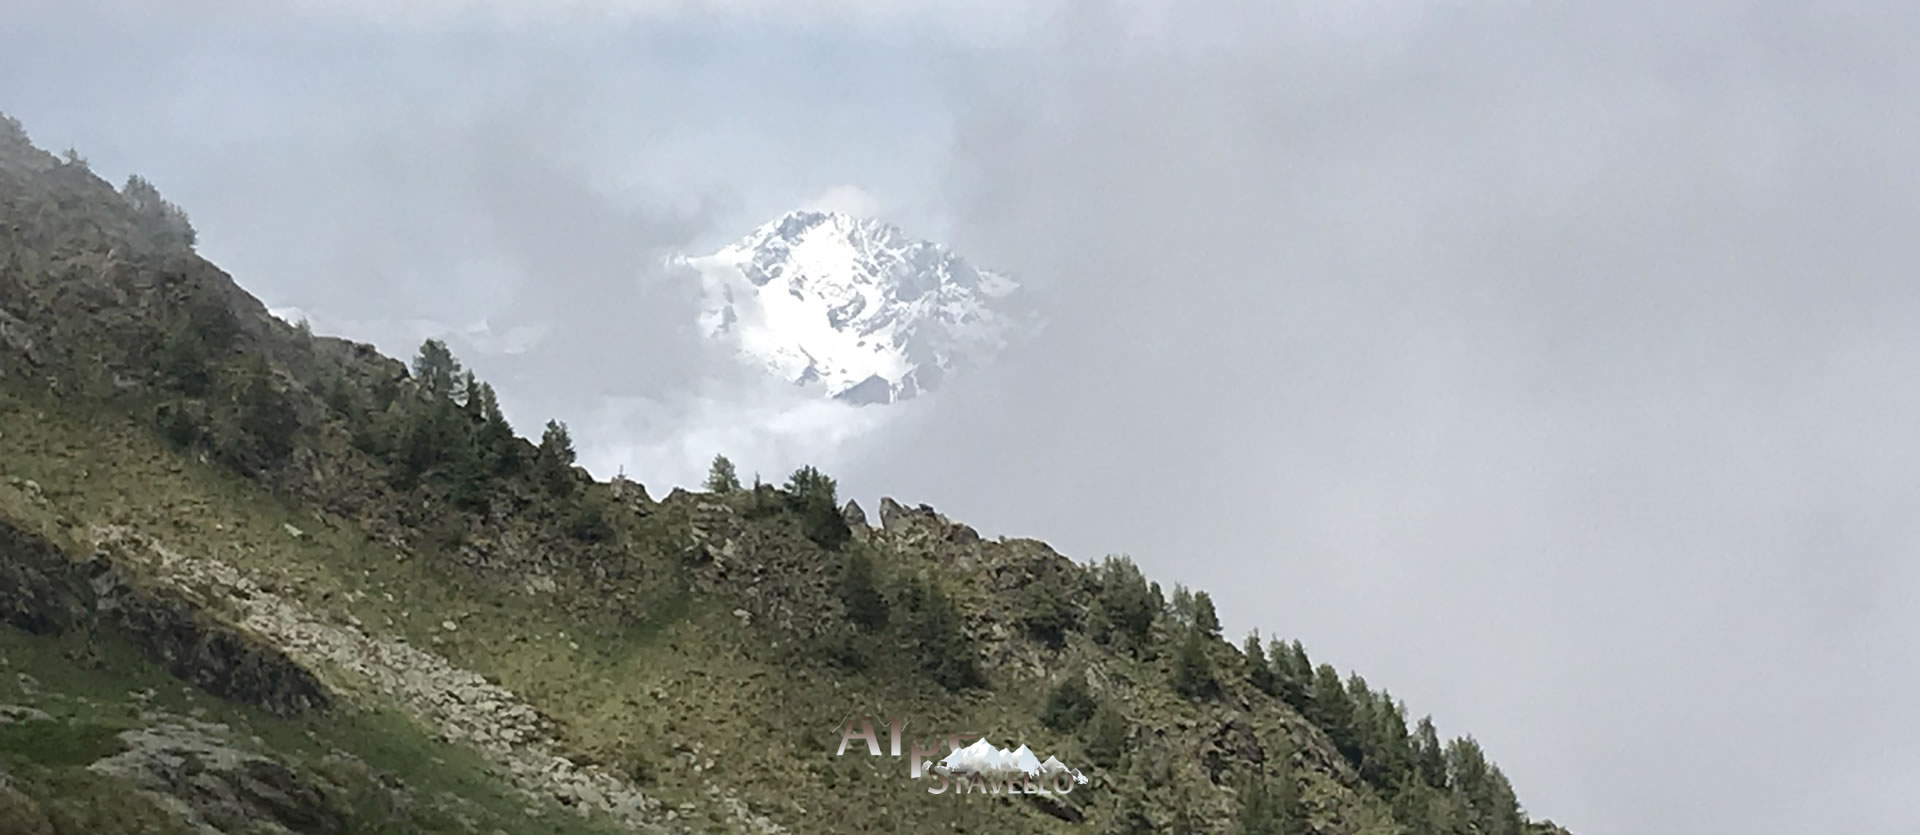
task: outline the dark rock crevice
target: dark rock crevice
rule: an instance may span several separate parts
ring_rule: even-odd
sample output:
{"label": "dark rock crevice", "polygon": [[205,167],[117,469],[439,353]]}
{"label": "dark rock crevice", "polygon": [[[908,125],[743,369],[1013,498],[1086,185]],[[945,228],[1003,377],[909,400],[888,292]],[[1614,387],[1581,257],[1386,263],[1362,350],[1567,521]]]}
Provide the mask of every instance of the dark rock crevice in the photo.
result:
{"label": "dark rock crevice", "polygon": [[84,562],[73,561],[57,544],[0,518],[0,614],[8,624],[36,634],[57,635],[75,629],[106,629],[118,634],[172,674],[215,695],[261,708],[280,716],[294,716],[329,707],[332,701],[321,681],[280,650],[221,620],[174,590],[140,584],[103,552]]}

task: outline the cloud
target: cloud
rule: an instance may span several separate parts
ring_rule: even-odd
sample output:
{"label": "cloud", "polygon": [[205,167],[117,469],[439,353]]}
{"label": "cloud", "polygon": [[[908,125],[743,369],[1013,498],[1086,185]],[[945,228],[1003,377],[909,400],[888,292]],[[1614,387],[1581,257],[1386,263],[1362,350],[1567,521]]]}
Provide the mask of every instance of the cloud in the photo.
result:
{"label": "cloud", "polygon": [[14,14],[21,23],[67,22],[84,16],[128,25],[163,25],[183,22],[353,24],[417,30],[456,27],[507,29],[566,26],[650,25],[688,20],[811,28],[855,28],[872,32],[903,29],[930,30],[971,42],[1006,42],[1032,30],[1064,4],[1058,0],[740,0],[417,0],[403,4],[364,0],[179,0],[162,5],[143,0],[15,0]]}
{"label": "cloud", "polygon": [[837,185],[827,189],[820,195],[804,204],[802,208],[814,211],[835,212],[860,217],[876,217],[880,214],[882,205],[876,197],[860,187],[851,185]]}
{"label": "cloud", "polygon": [[703,482],[715,454],[726,454],[748,481],[757,473],[769,483],[783,483],[790,472],[806,464],[831,470],[852,445],[898,417],[896,411],[861,407],[821,399],[817,393],[756,376],[730,378],[719,376],[692,392],[645,398],[609,398],[573,426],[580,440],[580,463],[602,478],[621,472],[663,492],[673,486],[695,487]]}
{"label": "cloud", "polygon": [[[207,253],[272,303],[393,335],[403,356],[422,329],[546,335],[522,354],[463,349],[523,432],[563,417],[596,473],[621,466],[649,485],[696,482],[715,451],[773,480],[799,462],[825,465],[848,497],[923,500],[986,531],[1037,536],[1082,559],[1129,551],[1159,580],[1209,589],[1228,628],[1288,637],[1488,745],[1532,810],[1586,833],[1905,833],[1920,769],[1920,720],[1900,699],[1920,687],[1920,665],[1895,638],[1915,633],[1920,391],[1907,384],[1920,347],[1916,212],[1914,10],[1888,3],[1836,13],[1811,3],[1374,3],[896,4],[694,6],[672,27],[637,6],[598,5],[625,25],[591,25],[588,4],[311,5],[64,0],[13,5],[0,42],[0,96],[47,144],[80,146],[100,166],[145,173],[193,212]],[[666,255],[734,236],[830,183],[857,183],[938,222],[957,251],[1046,292],[1050,327],[1020,355],[882,415],[763,388],[697,347],[697,284],[660,266]],[[950,115],[954,126],[943,194],[912,192],[921,155]],[[919,27],[997,47],[952,53],[901,34]]]}
{"label": "cloud", "polygon": [[1589,833],[1905,831],[1894,781],[1920,779],[1920,723],[1899,699],[1920,685],[1920,665],[1894,637],[1920,630],[1913,570],[1920,394],[1903,382],[1920,352],[1914,157],[1916,65],[1904,58],[1917,11],[1888,5],[1835,17],[1810,4],[1434,4],[1390,20],[1370,11],[1317,20],[1294,4],[1219,3],[1144,38],[1095,13],[1062,21],[1037,50],[983,72],[958,123],[949,189],[959,250],[1057,291],[1049,331],[998,376],[944,391],[946,408],[889,428],[840,473],[846,490],[924,501],[991,532],[1041,537],[1080,559],[1131,551],[1156,578],[1210,589],[1229,628],[1290,637],[1488,746],[1533,812]]}

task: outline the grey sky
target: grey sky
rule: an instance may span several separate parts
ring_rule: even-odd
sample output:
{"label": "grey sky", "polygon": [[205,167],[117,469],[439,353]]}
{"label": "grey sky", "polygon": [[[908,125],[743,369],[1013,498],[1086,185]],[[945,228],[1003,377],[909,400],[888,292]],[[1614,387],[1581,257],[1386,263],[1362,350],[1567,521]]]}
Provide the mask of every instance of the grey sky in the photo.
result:
{"label": "grey sky", "polygon": [[[299,28],[271,11],[189,38],[88,26],[84,42],[0,29],[0,103],[47,145],[79,145],[107,173],[141,170],[195,214],[207,252],[265,298],[400,332],[403,319],[549,325],[558,335],[539,352],[474,358],[522,423],[556,413],[622,436],[590,439],[652,486],[639,446],[669,436],[691,457],[743,446],[685,329],[686,289],[648,259],[716,243],[839,184],[867,188],[891,218],[1052,290],[1054,327],[1016,362],[943,391],[828,460],[848,494],[927,502],[990,533],[1039,536],[1076,558],[1132,552],[1156,578],[1210,589],[1231,629],[1281,634],[1486,743],[1530,808],[1587,835],[1908,833],[1920,778],[1920,661],[1907,651],[1920,628],[1919,290],[1916,12],[1891,3],[1344,4],[1317,12],[1252,2],[1151,6],[1121,22],[1084,3],[1055,18],[1002,5],[832,3],[846,28],[777,20],[747,27],[756,7],[742,0],[714,17],[529,28],[370,23],[349,13]],[[793,451],[735,456],[770,475]]]}

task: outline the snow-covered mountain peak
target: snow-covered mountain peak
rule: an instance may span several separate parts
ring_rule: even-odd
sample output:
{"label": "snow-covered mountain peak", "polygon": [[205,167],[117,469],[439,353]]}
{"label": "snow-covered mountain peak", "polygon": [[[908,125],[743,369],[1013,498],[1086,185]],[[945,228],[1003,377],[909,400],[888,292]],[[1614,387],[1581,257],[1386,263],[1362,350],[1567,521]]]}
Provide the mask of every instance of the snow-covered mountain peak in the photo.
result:
{"label": "snow-covered mountain peak", "polygon": [[947,374],[988,361],[1008,342],[1036,325],[1020,308],[1018,284],[1003,275],[978,269],[941,244],[914,238],[889,223],[835,212],[793,211],[763,225],[712,255],[682,259],[701,273],[707,295],[701,323],[707,336],[793,383],[819,386],[829,396],[861,403],[884,403],[907,399],[936,387]]}

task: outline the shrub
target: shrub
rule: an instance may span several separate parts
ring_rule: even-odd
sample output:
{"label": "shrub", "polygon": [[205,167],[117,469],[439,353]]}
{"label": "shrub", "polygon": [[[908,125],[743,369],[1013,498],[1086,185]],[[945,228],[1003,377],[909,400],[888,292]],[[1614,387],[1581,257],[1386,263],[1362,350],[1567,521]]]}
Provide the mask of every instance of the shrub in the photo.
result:
{"label": "shrub", "polygon": [[568,525],[570,535],[578,541],[590,543],[609,541],[614,537],[615,531],[602,502],[594,499],[583,502],[576,508]]}
{"label": "shrub", "polygon": [[1111,769],[1118,766],[1126,747],[1129,728],[1124,715],[1116,708],[1109,704],[1103,704],[1097,707],[1090,721],[1085,749],[1090,761],[1096,766],[1103,769]]}
{"label": "shrub", "polygon": [[1087,688],[1082,674],[1076,673],[1067,676],[1051,690],[1041,716],[1043,723],[1049,727],[1064,732],[1076,730],[1090,720],[1097,711],[1097,703]]}
{"label": "shrub", "polygon": [[1029,636],[1055,649],[1064,647],[1067,632],[1078,625],[1077,613],[1062,586],[1063,580],[1058,574],[1050,573],[1037,578],[1021,590],[1021,624]]}
{"label": "shrub", "polygon": [[181,326],[169,332],[160,349],[159,363],[161,372],[174,388],[189,397],[203,397],[211,390],[214,379],[210,353],[202,337],[189,327]]}
{"label": "shrub", "polygon": [[134,213],[136,240],[143,244],[163,250],[191,250],[197,241],[197,233],[184,209],[164,199],[152,183],[137,175],[130,175],[120,192]]}
{"label": "shrub", "polygon": [[786,488],[788,508],[800,516],[805,535],[821,547],[830,550],[838,549],[851,538],[851,531],[838,507],[835,481],[810,465],[797,470],[791,475]]}
{"label": "shrub", "polygon": [[250,449],[259,465],[277,465],[285,461],[293,452],[295,436],[300,427],[298,415],[290,399],[275,385],[271,369],[262,361],[257,359],[243,367],[237,393],[238,427],[249,440]]}
{"label": "shrub", "polygon": [[979,665],[978,652],[966,634],[961,615],[938,584],[916,575],[909,580],[903,598],[903,607],[908,613],[907,636],[915,650],[922,667],[938,683],[951,690],[985,686],[986,682]]}
{"label": "shrub", "polygon": [[156,409],[155,418],[156,427],[165,439],[180,449],[190,448],[201,441],[204,436],[204,431],[198,421],[188,414],[183,404],[163,404]]}
{"label": "shrub", "polygon": [[870,632],[879,631],[887,625],[890,613],[888,602],[879,590],[874,580],[871,558],[863,551],[856,550],[847,555],[840,586],[840,594],[850,620],[861,628]]}

